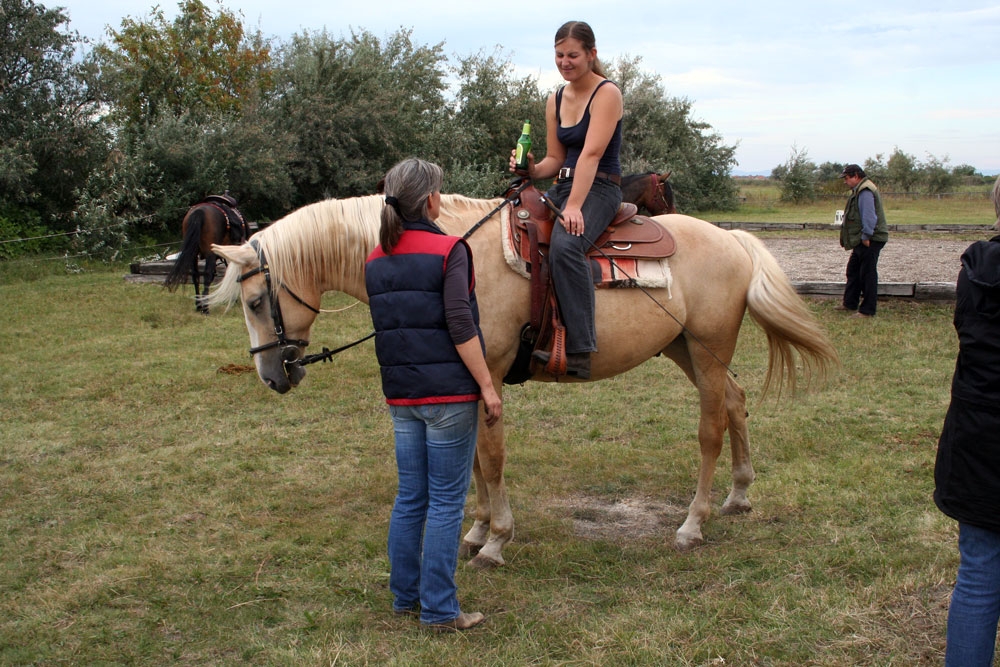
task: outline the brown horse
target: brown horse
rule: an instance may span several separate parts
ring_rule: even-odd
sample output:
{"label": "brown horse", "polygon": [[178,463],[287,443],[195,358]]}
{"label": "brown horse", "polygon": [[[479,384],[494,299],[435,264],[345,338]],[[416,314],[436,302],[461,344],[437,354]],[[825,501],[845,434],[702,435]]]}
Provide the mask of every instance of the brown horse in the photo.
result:
{"label": "brown horse", "polygon": [[[769,359],[764,391],[773,384],[795,386],[797,356],[802,360],[804,374],[823,373],[838,362],[834,348],[763,243],[743,231],[727,231],[683,214],[656,217],[675,237],[678,250],[670,260],[671,283],[664,288],[598,290],[596,295],[597,339],[600,350],[592,355],[592,381],[607,378],[626,371],[655,356],[664,355],[675,361],[699,391],[701,416],[698,431],[702,459],[696,491],[686,519],[675,535],[677,548],[688,549],[703,542],[701,527],[710,514],[712,481],[726,430],[729,434],[732,456],[732,488],[721,509],[723,515],[749,511],[748,489],[755,477],[750,457],[745,393],[728,372],[746,310],[768,336]],[[322,293],[336,289],[367,303],[364,275],[366,257],[378,242],[383,196],[317,202],[296,211],[256,234],[247,245],[214,248],[229,263],[224,278],[208,299],[214,306],[241,299],[258,375],[267,386],[282,394],[300,383],[305,374],[301,361]],[[530,316],[530,282],[507,265],[501,246],[509,210],[500,207],[500,214],[489,218],[468,239],[474,255],[477,293],[488,362],[497,391],[519,351],[521,327]],[[474,469],[477,496],[476,519],[463,541],[463,554],[476,554],[469,565],[484,567],[503,564],[502,547],[513,538],[514,522],[504,481],[505,448],[502,422],[480,430]],[[496,208],[501,200],[479,200],[444,194],[439,226],[449,234],[462,235]],[[532,380],[550,381],[554,378],[537,371]]]}
{"label": "brown horse", "polygon": [[652,216],[677,213],[673,191],[668,179],[672,172],[667,171],[663,175],[652,172],[628,175],[622,178],[621,186],[623,201],[636,204],[640,211],[644,209]]}
{"label": "brown horse", "polygon": [[[227,195],[212,195],[190,208],[182,221],[182,243],[180,252],[163,284],[172,292],[190,274],[194,287],[196,306],[199,312],[208,314],[207,296],[211,285],[215,281],[217,256],[212,249],[213,244],[240,244],[249,238],[249,227],[236,206],[236,200]],[[204,259],[204,293],[200,288],[199,259]]]}

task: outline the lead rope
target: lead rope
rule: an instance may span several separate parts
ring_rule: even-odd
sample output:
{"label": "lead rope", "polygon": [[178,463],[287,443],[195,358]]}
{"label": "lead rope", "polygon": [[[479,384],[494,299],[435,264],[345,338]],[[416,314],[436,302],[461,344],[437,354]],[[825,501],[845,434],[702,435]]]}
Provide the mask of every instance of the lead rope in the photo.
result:
{"label": "lead rope", "polygon": [[[331,361],[335,355],[358,345],[374,337],[376,332],[372,332],[366,336],[351,343],[344,345],[333,350],[324,347],[321,352],[305,356],[302,359],[286,362],[286,366],[303,366],[315,363]],[[517,200],[525,188],[531,183],[530,179],[521,179],[517,186],[512,185],[513,193],[506,197],[501,203],[469,229],[462,238],[467,239],[485,223],[507,205]],[[339,312],[333,311],[321,310],[317,312]]]}

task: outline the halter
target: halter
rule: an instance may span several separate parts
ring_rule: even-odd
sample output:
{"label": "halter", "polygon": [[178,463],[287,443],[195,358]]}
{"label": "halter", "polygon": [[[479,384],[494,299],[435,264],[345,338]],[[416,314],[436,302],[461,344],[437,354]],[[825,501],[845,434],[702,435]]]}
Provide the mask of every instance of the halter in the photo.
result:
{"label": "halter", "polygon": [[[276,340],[256,347],[250,348],[249,352],[252,357],[258,353],[277,347],[282,348],[282,356],[287,363],[293,361],[292,355],[286,355],[286,351],[290,351],[294,348],[303,349],[308,345],[310,341],[299,339],[290,339],[286,337],[282,314],[278,297],[273,288],[269,266],[257,240],[253,238],[249,243],[255,250],[259,260],[259,266],[239,276],[236,282],[242,282],[247,279],[258,274],[264,275],[268,299],[270,303],[272,318]],[[283,289],[299,303],[314,313],[319,314],[319,310],[306,302],[283,283],[279,285]]]}

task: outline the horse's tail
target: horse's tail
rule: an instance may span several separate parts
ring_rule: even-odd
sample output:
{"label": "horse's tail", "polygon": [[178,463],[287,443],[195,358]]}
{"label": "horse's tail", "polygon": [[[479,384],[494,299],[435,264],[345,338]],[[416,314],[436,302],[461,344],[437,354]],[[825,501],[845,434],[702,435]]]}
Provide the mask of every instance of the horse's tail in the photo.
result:
{"label": "horse's tail", "polygon": [[750,256],[752,263],[752,276],[747,292],[747,307],[752,318],[763,330],[767,336],[769,351],[768,367],[763,389],[764,395],[775,384],[779,395],[782,385],[787,384],[794,391],[796,383],[795,351],[803,360],[803,372],[807,381],[815,376],[824,377],[828,371],[839,364],[838,355],[827,335],[796,291],[785,273],[763,243],[754,236],[741,230],[730,231]]}
{"label": "horse's tail", "polygon": [[172,291],[185,280],[187,276],[191,274],[192,268],[197,262],[202,231],[205,220],[205,213],[199,206],[189,213],[186,219],[187,222],[180,253],[164,282],[164,286]]}

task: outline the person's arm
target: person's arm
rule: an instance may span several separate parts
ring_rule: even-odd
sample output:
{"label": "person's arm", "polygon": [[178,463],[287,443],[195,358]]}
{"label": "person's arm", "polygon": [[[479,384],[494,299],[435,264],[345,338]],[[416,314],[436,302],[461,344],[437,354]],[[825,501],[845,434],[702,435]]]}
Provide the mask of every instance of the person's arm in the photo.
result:
{"label": "person's arm", "polygon": [[866,246],[874,233],[877,222],[877,217],[874,200],[874,195],[871,191],[866,189],[859,194],[858,202],[862,225],[862,241]]}
{"label": "person's arm", "polygon": [[591,119],[585,143],[574,170],[573,184],[562,213],[564,228],[573,235],[581,235],[584,230],[582,207],[589,193],[597,172],[598,164],[613,136],[618,122],[622,118],[623,108],[622,95],[620,90],[615,84],[601,86],[591,103],[590,110]]}
{"label": "person's arm", "polygon": [[502,401],[493,383],[483,352],[478,330],[473,319],[469,291],[469,278],[472,274],[470,253],[465,243],[456,243],[449,255],[446,264],[443,293],[446,322],[457,351],[480,388],[486,413],[486,424],[491,427],[497,422],[502,414]]}
{"label": "person's arm", "polygon": [[[555,103],[556,94],[552,92],[546,103],[546,156],[539,162],[534,162],[534,153],[529,151],[528,177],[534,180],[543,180],[551,178],[557,175],[565,160],[566,149],[557,139],[558,122],[556,118]],[[515,172],[515,164],[514,159],[515,151],[511,150],[510,171]]]}
{"label": "person's arm", "polygon": [[456,345],[457,351],[479,386],[482,395],[486,417],[486,424],[490,427],[496,424],[502,415],[502,401],[492,382],[492,378],[485,360],[479,339],[477,337]]}

